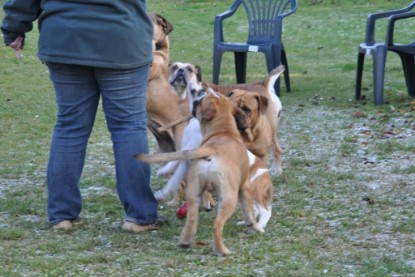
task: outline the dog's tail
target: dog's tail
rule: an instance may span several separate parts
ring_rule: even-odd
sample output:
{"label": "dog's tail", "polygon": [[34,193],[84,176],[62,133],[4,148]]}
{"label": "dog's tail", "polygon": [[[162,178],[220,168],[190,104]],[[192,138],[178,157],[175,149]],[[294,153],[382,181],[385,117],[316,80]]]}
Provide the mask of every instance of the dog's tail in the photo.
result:
{"label": "dog's tail", "polygon": [[214,148],[206,147],[201,147],[196,149],[171,152],[160,153],[154,154],[139,154],[135,155],[135,159],[148,163],[154,163],[167,162],[175,160],[189,160],[205,158],[216,154],[216,150]]}
{"label": "dog's tail", "polygon": [[275,91],[274,86],[276,81],[279,77],[285,70],[285,66],[283,65],[279,65],[279,66],[272,70],[269,74],[265,81],[265,82],[269,96],[269,97],[274,104],[278,109],[279,113],[276,117],[280,118],[282,109],[282,105],[280,100]]}

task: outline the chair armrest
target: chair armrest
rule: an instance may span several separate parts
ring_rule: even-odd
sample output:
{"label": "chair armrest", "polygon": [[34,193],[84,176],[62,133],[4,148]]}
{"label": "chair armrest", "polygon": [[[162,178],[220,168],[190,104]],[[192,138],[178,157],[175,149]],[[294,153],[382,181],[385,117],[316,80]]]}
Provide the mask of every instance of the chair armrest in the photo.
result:
{"label": "chair armrest", "polygon": [[395,25],[396,21],[410,18],[415,17],[415,12],[410,12],[408,13],[398,14],[390,16],[388,24],[387,31],[386,42],[387,46],[393,46],[393,41]]}
{"label": "chair armrest", "polygon": [[[294,5],[290,7],[290,9],[288,11],[281,14],[281,18],[282,16],[283,18],[293,13],[297,10],[298,3],[297,0],[295,0],[294,3]],[[288,2],[285,4],[288,5]],[[284,8],[285,10],[285,7]]]}
{"label": "chair armrest", "polygon": [[214,45],[219,42],[223,41],[223,21],[227,18],[231,17],[236,11],[241,3],[240,1],[235,1],[233,5],[226,11],[222,13],[215,16],[214,27]]}
{"label": "chair armrest", "polygon": [[415,5],[415,1],[412,2],[412,3],[404,8],[395,10],[377,13],[369,14],[368,17],[366,26],[366,30],[365,43],[370,45],[375,43],[375,23],[377,19],[385,18],[389,17],[393,15],[405,13],[412,9]]}

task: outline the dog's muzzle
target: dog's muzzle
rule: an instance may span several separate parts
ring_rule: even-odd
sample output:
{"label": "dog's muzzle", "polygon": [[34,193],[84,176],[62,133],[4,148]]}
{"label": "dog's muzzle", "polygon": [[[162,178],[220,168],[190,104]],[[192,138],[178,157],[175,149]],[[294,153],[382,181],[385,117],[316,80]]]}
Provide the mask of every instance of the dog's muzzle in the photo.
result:
{"label": "dog's muzzle", "polygon": [[177,73],[175,77],[170,83],[170,84],[174,86],[175,84],[179,83],[183,83],[185,87],[186,86],[187,86],[186,76],[185,75],[185,71],[183,69],[179,69],[177,72]]}

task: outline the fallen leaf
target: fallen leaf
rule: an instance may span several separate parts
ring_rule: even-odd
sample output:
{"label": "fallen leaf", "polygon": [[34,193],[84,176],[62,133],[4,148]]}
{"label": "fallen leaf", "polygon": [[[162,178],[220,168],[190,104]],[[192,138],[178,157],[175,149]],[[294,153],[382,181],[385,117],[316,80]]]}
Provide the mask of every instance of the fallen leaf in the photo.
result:
{"label": "fallen leaf", "polygon": [[353,112],[352,115],[353,118],[362,118],[366,116],[364,112],[360,111],[355,111],[357,112]]}
{"label": "fallen leaf", "polygon": [[196,241],[195,244],[197,246],[206,246],[210,244],[208,243],[207,243],[200,241]]}

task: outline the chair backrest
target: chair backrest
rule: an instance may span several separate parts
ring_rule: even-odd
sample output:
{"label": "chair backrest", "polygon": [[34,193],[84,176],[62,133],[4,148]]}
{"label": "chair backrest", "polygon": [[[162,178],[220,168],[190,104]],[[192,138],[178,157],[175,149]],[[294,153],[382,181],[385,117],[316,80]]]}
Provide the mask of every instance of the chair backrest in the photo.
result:
{"label": "chair backrest", "polygon": [[376,13],[370,14],[368,16],[366,27],[365,43],[369,45],[372,45],[376,43],[375,34],[375,24],[377,19],[381,18],[385,18],[393,15],[400,14],[408,12],[414,8],[415,6],[415,0],[405,7],[401,9],[394,10]]}
{"label": "chair backrest", "polygon": [[282,19],[286,16],[296,11],[297,7],[297,0],[236,0],[233,6],[242,4],[245,9],[249,23],[248,43],[253,43],[264,42],[280,38],[281,38],[282,28]]}

